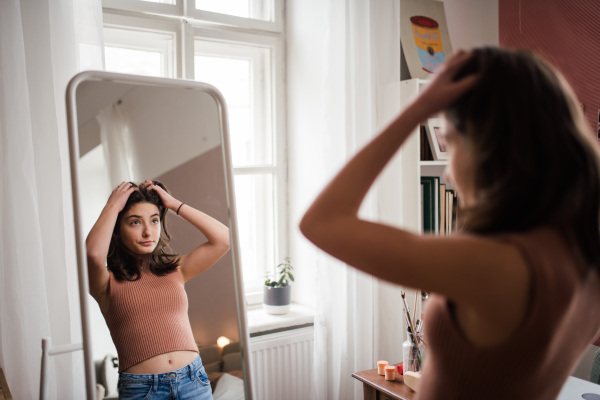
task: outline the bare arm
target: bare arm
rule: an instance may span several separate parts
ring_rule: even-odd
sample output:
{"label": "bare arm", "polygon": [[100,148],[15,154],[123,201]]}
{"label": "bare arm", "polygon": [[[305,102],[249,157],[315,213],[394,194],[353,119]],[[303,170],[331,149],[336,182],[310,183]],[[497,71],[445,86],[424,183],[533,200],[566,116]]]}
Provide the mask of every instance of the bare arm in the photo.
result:
{"label": "bare arm", "polygon": [[458,81],[453,80],[454,75],[470,57],[469,53],[459,52],[436,77],[422,94],[410,105],[379,135],[353,157],[323,191],[307,211],[300,224],[300,229],[306,237],[323,250],[351,265],[375,276],[392,282],[443,294],[459,303],[469,303],[484,307],[506,295],[501,292],[521,273],[510,270],[512,262],[520,257],[517,251],[508,246],[484,239],[465,235],[450,238],[421,236],[393,227],[361,220],[358,216],[359,208],[370,187],[386,165],[417,125],[428,117],[444,109],[456,100],[477,81],[474,75]]}
{"label": "bare arm", "polygon": [[109,280],[109,273],[106,266],[106,262],[113,230],[119,213],[125,205],[130,194],[137,189],[128,182],[122,182],[118,187],[114,189],[98,219],[90,231],[86,240],[86,247],[90,293],[99,303],[106,292]]}
{"label": "bare arm", "polygon": [[180,268],[185,282],[205,271],[217,262],[230,248],[230,243],[229,228],[215,219],[200,211],[174,198],[160,187],[152,184],[150,181],[145,181],[144,185],[150,184],[150,189],[155,190],[159,195],[165,206],[176,213],[179,209],[179,215],[198,229],[206,237],[207,241],[182,257]]}

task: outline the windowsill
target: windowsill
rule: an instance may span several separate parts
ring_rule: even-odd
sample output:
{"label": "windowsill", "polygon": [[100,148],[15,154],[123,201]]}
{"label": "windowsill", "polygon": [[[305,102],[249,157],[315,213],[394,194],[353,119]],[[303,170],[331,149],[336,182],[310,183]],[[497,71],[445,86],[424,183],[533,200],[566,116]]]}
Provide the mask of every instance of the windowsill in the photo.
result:
{"label": "windowsill", "polygon": [[314,310],[306,306],[294,303],[292,303],[290,310],[287,314],[279,315],[267,314],[261,305],[252,307],[247,310],[247,319],[249,336],[253,337],[310,326],[314,326]]}

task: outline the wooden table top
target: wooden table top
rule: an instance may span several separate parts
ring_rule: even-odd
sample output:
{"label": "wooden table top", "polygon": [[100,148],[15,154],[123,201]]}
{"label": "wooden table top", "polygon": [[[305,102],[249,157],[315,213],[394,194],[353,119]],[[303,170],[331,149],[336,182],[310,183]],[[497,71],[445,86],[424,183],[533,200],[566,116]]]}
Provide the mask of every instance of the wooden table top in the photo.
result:
{"label": "wooden table top", "polygon": [[412,400],[416,394],[414,391],[404,384],[402,375],[396,373],[395,380],[391,381],[385,380],[384,376],[378,374],[376,368],[374,369],[353,373],[352,377],[372,387],[378,391],[386,394],[394,399],[403,400]]}

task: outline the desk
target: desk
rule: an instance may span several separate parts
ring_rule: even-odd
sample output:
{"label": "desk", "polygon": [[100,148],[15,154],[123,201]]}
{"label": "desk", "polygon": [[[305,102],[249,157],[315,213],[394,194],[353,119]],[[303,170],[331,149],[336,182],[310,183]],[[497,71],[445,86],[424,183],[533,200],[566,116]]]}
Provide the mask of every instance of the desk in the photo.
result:
{"label": "desk", "polygon": [[[402,376],[396,373],[396,377],[395,381],[386,381],[383,376],[377,374],[377,369],[363,371],[354,373],[351,376],[363,383],[364,400],[412,400],[416,393],[404,385]],[[584,394],[587,394],[589,399],[600,399],[600,386],[587,381],[572,377],[569,377],[565,383],[557,399],[558,400],[563,400],[582,399]]]}
{"label": "desk", "polygon": [[384,376],[378,374],[376,369],[372,369],[354,373],[351,376],[363,383],[364,400],[412,400],[416,393],[407,386],[403,384],[403,376],[396,372],[396,379],[393,381],[388,381],[384,379]]}

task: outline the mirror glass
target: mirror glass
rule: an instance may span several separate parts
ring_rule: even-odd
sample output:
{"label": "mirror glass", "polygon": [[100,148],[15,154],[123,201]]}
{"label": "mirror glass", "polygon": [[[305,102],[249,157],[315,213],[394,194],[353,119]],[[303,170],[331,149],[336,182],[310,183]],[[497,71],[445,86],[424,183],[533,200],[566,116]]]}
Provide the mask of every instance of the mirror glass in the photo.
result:
{"label": "mirror glass", "polygon": [[[241,274],[237,258],[236,225],[228,147],[226,111],[222,97],[212,86],[194,82],[99,72],[85,72],[72,79],[68,93],[71,156],[78,250],[84,248],[85,238],[100,214],[112,190],[122,181],[142,182],[147,179],[162,181],[175,198],[209,215],[231,228],[231,250],[206,272],[186,282],[185,287],[188,297],[190,323],[214,392],[242,393],[242,397],[231,396],[222,398],[251,398],[247,344]],[[114,394],[118,373],[111,360],[118,355],[97,303],[86,291],[87,305],[83,303],[89,322],[89,335],[83,334],[87,368],[91,356],[97,381],[109,386],[107,394]],[[206,240],[190,223],[170,212],[167,225],[171,238],[170,248],[177,254],[186,254]],[[79,271],[82,276],[87,276],[85,257],[78,254]],[[230,345],[216,344],[222,336],[230,341]],[[238,389],[218,387],[224,381]],[[241,378],[233,381],[230,376]]]}

